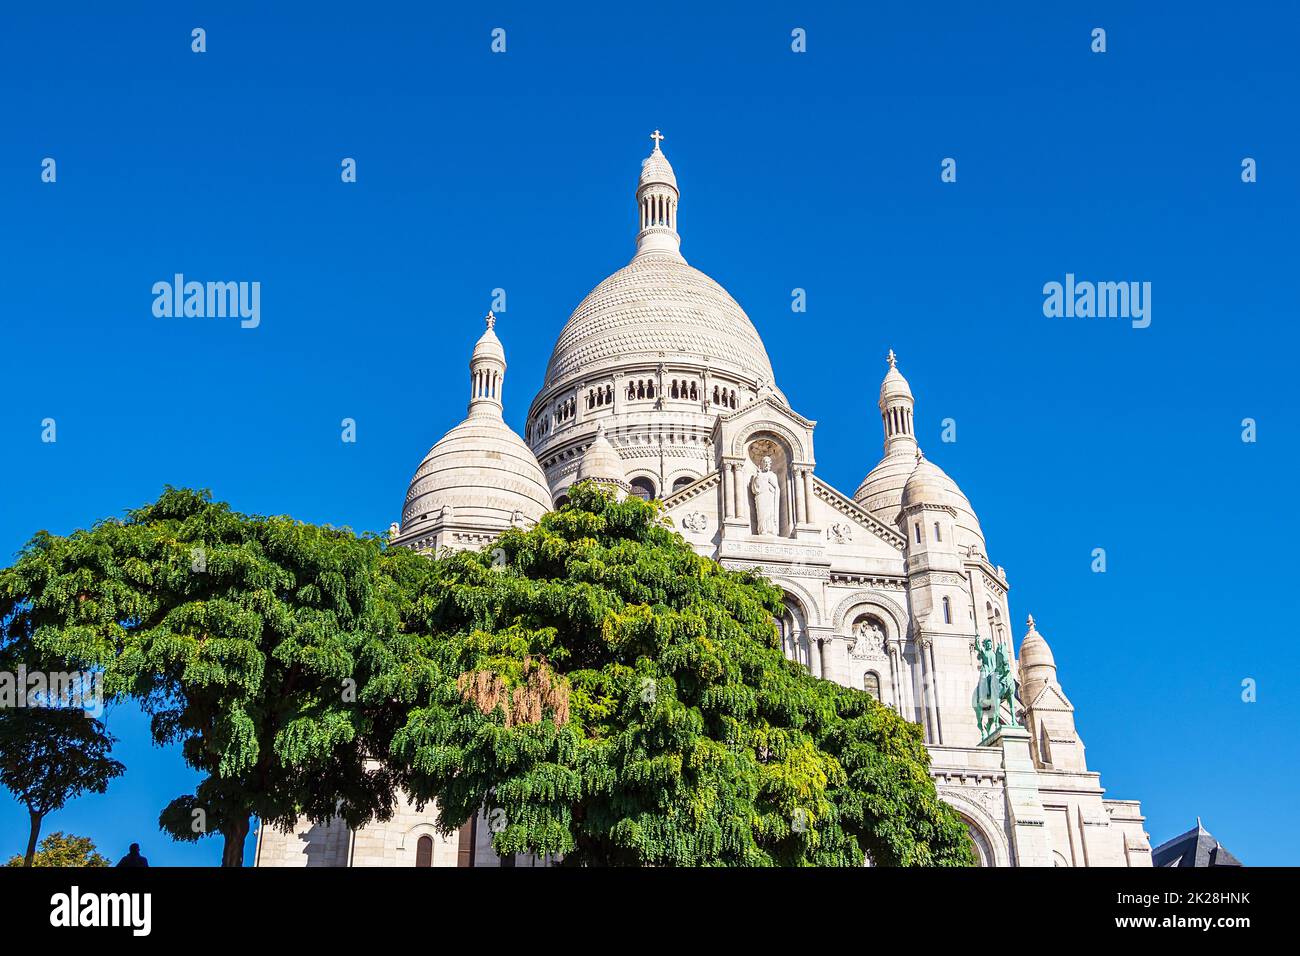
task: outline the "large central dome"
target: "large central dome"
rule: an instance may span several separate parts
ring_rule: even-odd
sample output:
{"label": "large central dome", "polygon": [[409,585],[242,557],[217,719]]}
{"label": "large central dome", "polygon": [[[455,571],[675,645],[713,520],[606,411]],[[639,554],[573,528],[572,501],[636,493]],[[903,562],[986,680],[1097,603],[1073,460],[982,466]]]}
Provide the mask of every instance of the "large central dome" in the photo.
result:
{"label": "large central dome", "polygon": [[720,415],[730,414],[767,395],[784,404],[766,349],[749,317],[719,283],[684,261],[678,227],[679,190],[674,170],[658,144],[663,137],[656,130],[654,149],[642,163],[636,191],[639,227],[634,255],[628,264],[599,283],[574,310],[558,336],[542,386],[530,407],[524,436],[546,475],[555,500],[562,500],[569,485],[585,473],[582,464],[598,444],[607,444],[622,466],[613,469],[610,454],[600,448],[603,473],[645,498],[669,493],[703,477],[714,468],[713,434]]}
{"label": "large central dome", "polygon": [[589,376],[613,366],[639,361],[686,362],[730,371],[756,383],[773,383],[773,370],[759,334],[743,310],[719,284],[669,251],[646,251],[638,254],[630,263],[601,282],[582,301],[562,329],[548,365],[544,389],[560,385],[572,379]]}

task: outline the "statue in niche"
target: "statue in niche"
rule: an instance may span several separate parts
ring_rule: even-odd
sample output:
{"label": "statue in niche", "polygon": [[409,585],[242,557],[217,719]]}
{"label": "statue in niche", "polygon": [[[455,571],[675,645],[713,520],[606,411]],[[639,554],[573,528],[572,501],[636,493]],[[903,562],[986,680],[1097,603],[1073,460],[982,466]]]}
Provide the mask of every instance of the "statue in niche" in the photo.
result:
{"label": "statue in niche", "polygon": [[771,471],[772,461],[771,456],[763,456],[759,470],[751,479],[750,488],[754,501],[754,509],[756,521],[756,533],[760,535],[775,535],[779,533],[777,525],[778,521],[780,496],[780,483],[775,473]]}

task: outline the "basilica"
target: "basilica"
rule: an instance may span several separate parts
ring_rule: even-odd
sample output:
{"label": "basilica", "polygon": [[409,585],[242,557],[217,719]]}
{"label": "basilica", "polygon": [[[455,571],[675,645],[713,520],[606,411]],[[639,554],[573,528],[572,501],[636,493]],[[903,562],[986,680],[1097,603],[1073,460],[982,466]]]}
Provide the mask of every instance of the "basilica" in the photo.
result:
{"label": "basilica", "polygon": [[[631,262],[600,282],[579,304],[559,333],[540,389],[530,404],[522,437],[502,418],[506,355],[491,314],[471,354],[469,414],[434,445],[415,472],[389,540],[422,551],[484,547],[506,528],[532,526],[580,480],[599,482],[618,494],[660,499],[667,518],[693,548],[732,569],[757,569],[785,591],[785,610],[779,625],[785,653],[820,678],[863,689],[923,728],[938,794],[962,815],[985,866],[1151,866],[1152,853],[1138,801],[1107,798],[1098,773],[1090,770],[1052,651],[1030,616],[1016,651],[1008,601],[1009,575],[991,560],[976,511],[955,481],[919,447],[914,422],[915,396],[891,350],[878,394],[884,452],[852,494],[833,487],[817,475],[814,421],[792,408],[779,386],[762,339],[742,308],[717,282],[688,263],[680,251],[678,182],[656,134],[635,190],[638,226]],[[498,857],[491,848],[491,822],[481,816],[450,836],[437,833],[434,808],[403,805],[393,819],[351,830],[341,821],[319,826],[303,822],[287,834],[262,826],[256,848],[258,866],[542,866],[547,860]],[[976,711],[982,656],[992,648],[1010,662],[1019,683],[1019,699],[986,725]]]}

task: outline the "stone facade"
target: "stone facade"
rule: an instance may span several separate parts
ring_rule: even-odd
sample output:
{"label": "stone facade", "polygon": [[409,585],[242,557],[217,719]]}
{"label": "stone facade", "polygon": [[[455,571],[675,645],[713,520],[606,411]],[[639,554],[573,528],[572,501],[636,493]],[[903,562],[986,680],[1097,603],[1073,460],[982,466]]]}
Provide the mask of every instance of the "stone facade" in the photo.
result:
{"label": "stone facade", "polygon": [[[878,403],[884,437],[883,456],[851,496],[817,476],[813,421],[792,408],[779,388],[761,338],[741,307],[717,283],[685,262],[677,229],[680,192],[671,166],[657,143],[643,166],[636,193],[640,227],[635,256],[585,298],[560,332],[542,387],[530,407],[523,441],[507,429],[500,415],[505,359],[490,325],[471,362],[471,416],[430,451],[412,483],[395,541],[424,549],[482,546],[508,525],[532,523],[578,479],[597,480],[624,493],[661,498],[667,515],[693,548],[731,568],[758,568],[786,592],[786,611],[779,622],[786,654],[819,677],[866,690],[923,728],[939,794],[963,815],[986,866],[1150,866],[1151,850],[1137,802],[1106,799],[1097,773],[1088,770],[1070,703],[1058,681],[1051,650],[1030,619],[1017,668],[1022,689],[1015,723],[983,739],[972,705],[978,676],[977,643],[989,639],[1014,661],[1006,571],[989,559],[979,518],[957,484],[923,454],[914,436],[914,395],[890,351]],[[336,826],[259,835],[258,865],[413,865],[412,837],[430,830],[432,814],[405,810],[391,822],[348,834]],[[446,840],[436,843],[431,865],[468,860]],[[474,859],[480,866],[497,864],[479,826]],[[496,466],[503,450],[513,459],[508,469]]]}

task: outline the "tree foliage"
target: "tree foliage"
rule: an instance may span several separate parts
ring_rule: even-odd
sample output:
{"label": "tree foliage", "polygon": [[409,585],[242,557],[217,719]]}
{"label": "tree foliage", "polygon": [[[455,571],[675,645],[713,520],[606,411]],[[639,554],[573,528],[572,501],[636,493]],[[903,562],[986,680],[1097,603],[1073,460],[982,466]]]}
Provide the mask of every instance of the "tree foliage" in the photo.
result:
{"label": "tree foliage", "polygon": [[300,814],[321,822],[339,813],[353,826],[391,814],[394,802],[392,773],[370,758],[374,743],[392,738],[393,708],[372,711],[356,704],[378,648],[395,627],[401,595],[381,570],[421,560],[404,550],[385,554],[381,539],[278,517],[246,516],[211,501],[207,494],[169,488],[155,503],[63,538],[40,533],[0,578],[0,620],[16,612],[24,616],[39,651],[103,671],[109,696],[137,698],[151,717],[152,737],[160,745],[179,743],[185,761],[203,775],[194,793],[179,797],[161,812],[160,825],[178,840],[194,840],[214,831],[224,835],[223,865],[239,866],[252,815],[273,826],[290,827]]}
{"label": "tree foliage", "polygon": [[774,626],[781,593],[759,576],[729,571],[693,552],[648,503],[635,499],[619,503],[591,486],[578,486],[567,504],[529,531],[509,530],[488,550],[426,558],[372,536],[280,518],[242,515],[200,493],[169,488],[155,503],[63,538],[40,532],[0,579],[0,621],[42,655],[102,670],[108,696],[140,700],[159,744],[179,743],[185,761],[203,775],[197,789],[164,808],[159,823],[178,840],[218,831],[225,835],[224,865],[239,865],[251,816],[279,828],[341,816],[353,827],[392,815],[400,787],[420,801],[438,800],[440,825],[449,832],[485,809],[498,853],[556,854],[574,865],[861,865],[966,865],[974,859],[961,819],[935,795],[920,729],[861,692],[816,679],[782,655]]}
{"label": "tree foliage", "polygon": [[[34,865],[41,826],[47,815],[63,808],[68,801],[86,793],[104,793],[110,781],[124,772],[124,766],[109,755],[114,741],[102,722],[85,709],[103,703],[80,696],[95,690],[88,674],[71,672],[67,660],[41,647],[35,639],[35,623],[30,603],[0,598],[0,682],[6,686],[0,706],[0,782],[29,812],[29,837],[23,864]],[[41,683],[28,686],[27,679],[40,674]]]}
{"label": "tree foliage", "polygon": [[[110,861],[99,853],[94,843],[90,838],[66,834],[61,831],[55,831],[42,840],[31,865],[37,867],[110,867]],[[25,865],[23,856],[15,855],[9,859],[5,865],[9,867],[19,867]]]}
{"label": "tree foliage", "polygon": [[123,772],[123,765],[109,756],[113,740],[100,721],[77,709],[36,706],[25,706],[0,712],[0,781],[28,810],[30,826],[25,865],[33,865],[41,825],[47,815],[62,808],[67,801],[87,792],[104,793],[110,780]]}
{"label": "tree foliage", "polygon": [[430,563],[403,615],[404,641],[369,692],[401,702],[409,708],[391,752],[406,787],[420,800],[438,799],[441,827],[450,832],[482,808],[488,815],[498,853],[561,854],[569,864],[680,866],[715,865],[861,865],[866,853],[878,865],[970,865],[974,852],[959,816],[937,798],[920,729],[860,691],[816,679],[782,655],[772,619],[780,610],[780,591],[756,575],[729,571],[696,553],[659,518],[656,506],[634,499],[619,503],[589,485],[572,489],[569,503],[529,531],[508,531],[489,551],[450,554]]}

